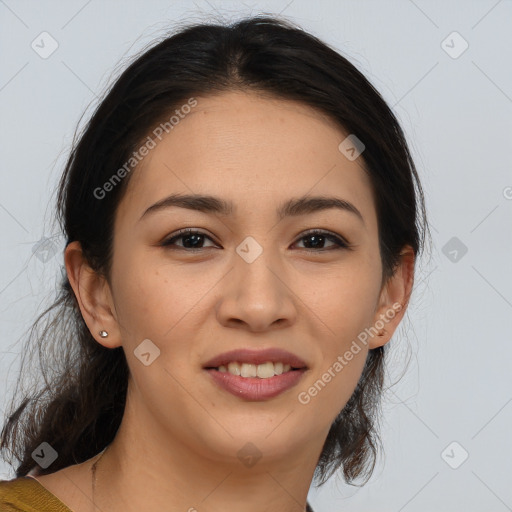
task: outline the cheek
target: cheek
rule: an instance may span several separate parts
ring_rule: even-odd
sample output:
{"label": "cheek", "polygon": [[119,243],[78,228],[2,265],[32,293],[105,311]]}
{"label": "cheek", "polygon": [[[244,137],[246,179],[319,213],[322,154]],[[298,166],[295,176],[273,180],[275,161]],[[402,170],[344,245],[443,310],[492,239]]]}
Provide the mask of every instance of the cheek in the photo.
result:
{"label": "cheek", "polygon": [[353,258],[352,264],[344,267],[339,266],[328,279],[323,280],[324,285],[323,290],[309,296],[311,309],[317,313],[322,322],[324,335],[318,337],[320,356],[320,363],[306,384],[309,388],[300,390],[305,393],[298,401],[304,404],[316,401],[318,408],[327,416],[326,421],[332,421],[347,403],[353,393],[362,373],[368,352],[368,345],[364,343],[365,330],[372,325],[374,312],[380,289],[380,263],[371,257],[363,258]]}
{"label": "cheek", "polygon": [[322,424],[331,424],[349,400],[352,395],[361,376],[368,352],[368,347],[359,341],[358,335],[365,329],[360,327],[366,315],[354,309],[352,315],[347,311],[343,311],[339,316],[342,320],[337,320],[336,336],[331,335],[319,340],[321,344],[320,350],[322,354],[318,364],[313,369],[312,374],[300,391],[298,398],[299,403],[306,405],[311,403],[316,410],[315,415],[323,416],[324,420]]}
{"label": "cheek", "polygon": [[[116,306],[124,350],[131,375],[142,400],[149,400],[148,406],[155,407],[154,413],[167,415],[162,404],[169,401],[180,403],[179,407],[184,411],[191,406],[182,388],[191,389],[193,382],[190,371],[193,355],[190,342],[197,333],[197,323],[194,316],[199,302],[206,292],[209,280],[202,277],[196,272],[190,276],[182,270],[156,264],[133,255],[130,259],[126,258],[118,267],[118,279],[116,285]],[[148,365],[139,357],[142,351],[138,347],[145,347],[144,354],[149,352]],[[170,417],[166,419],[171,423],[176,420]],[[121,275],[130,277],[119,279]]]}
{"label": "cheek", "polygon": [[213,269],[207,272],[198,271],[199,267],[192,264],[177,265],[162,261],[161,255],[157,257],[157,253],[149,255],[142,250],[140,256],[134,253],[128,257],[120,258],[117,270],[117,281],[114,285],[116,290],[116,308],[123,338],[123,345],[128,349],[134,349],[143,339],[150,338],[163,352],[172,346],[172,353],[179,355],[181,345],[186,358],[190,357],[190,344],[186,341],[194,338],[197,327],[197,316],[201,315],[206,303],[205,297],[222,276]]}
{"label": "cheek", "polygon": [[[366,259],[355,255],[352,260],[345,265],[340,265],[331,272],[316,281],[316,289],[310,278],[305,278],[302,283],[304,294],[307,298],[307,303],[323,322],[327,336],[331,341],[326,348],[326,353],[332,355],[333,351],[343,351],[346,343],[357,337],[359,333],[371,324],[376,306],[379,298],[380,284],[380,266],[370,258]],[[307,292],[313,288],[317,291]]]}
{"label": "cheek", "polygon": [[352,395],[363,371],[367,353],[366,349],[361,348],[357,354],[349,349],[342,352],[326,365],[315,382],[314,388],[322,392],[322,399],[330,415],[329,420],[332,421],[340,412],[346,404]]}
{"label": "cheek", "polygon": [[353,339],[348,333],[355,330],[347,327],[346,331],[341,332],[335,340],[323,340],[323,351],[321,363],[315,366],[312,373],[302,387],[298,390],[297,399],[307,417],[315,417],[318,426],[330,426],[348,402],[354,391],[361,376],[369,349],[359,343],[352,343]]}

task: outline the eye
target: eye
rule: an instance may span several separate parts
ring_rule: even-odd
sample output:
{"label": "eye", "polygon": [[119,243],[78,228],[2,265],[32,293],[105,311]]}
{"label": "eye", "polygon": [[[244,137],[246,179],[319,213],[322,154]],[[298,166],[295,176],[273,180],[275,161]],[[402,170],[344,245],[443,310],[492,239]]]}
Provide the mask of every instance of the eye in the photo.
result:
{"label": "eye", "polygon": [[[308,240],[307,245],[309,245],[313,248],[305,247],[305,250],[309,252],[322,252],[328,250],[347,249],[351,248],[350,244],[338,236],[323,230],[315,229],[308,231],[305,235],[304,233],[298,241],[303,241]],[[335,244],[328,248],[322,247],[327,240]]]}
{"label": "eye", "polygon": [[[306,241],[305,245],[311,246],[303,249],[310,252],[320,252],[339,249],[351,249],[350,244],[340,237],[327,231],[317,229],[313,229],[302,235],[298,240],[299,243]],[[169,238],[161,243],[160,245],[164,247],[175,248],[181,248],[185,250],[193,251],[208,248],[204,246],[205,239],[214,242],[209,236],[202,232],[191,228],[186,228],[180,230]],[[327,241],[333,244],[329,247],[323,247]],[[175,243],[179,240],[183,241],[180,245]]]}
{"label": "eye", "polygon": [[162,242],[160,246],[166,247],[175,246],[177,245],[174,243],[178,240],[183,240],[183,245],[176,246],[178,247],[185,249],[197,250],[203,248],[204,239],[212,240],[209,236],[202,232],[189,228],[180,230],[170,238]]}

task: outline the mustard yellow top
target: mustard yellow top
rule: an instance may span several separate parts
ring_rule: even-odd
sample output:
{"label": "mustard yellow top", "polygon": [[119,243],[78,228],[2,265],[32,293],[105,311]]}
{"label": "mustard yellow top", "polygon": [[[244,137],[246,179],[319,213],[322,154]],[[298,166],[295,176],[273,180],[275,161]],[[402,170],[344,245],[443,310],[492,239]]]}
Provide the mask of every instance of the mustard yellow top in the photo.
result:
{"label": "mustard yellow top", "polygon": [[69,508],[60,501],[56,496],[51,493],[40,483],[35,479],[31,477],[21,477],[11,480],[0,480],[0,512],[73,512]]}
{"label": "mustard yellow top", "polygon": [[[0,480],[0,512],[73,512],[34,478],[30,477],[20,477],[15,479],[7,481]],[[306,512],[313,512],[308,502],[306,506]]]}

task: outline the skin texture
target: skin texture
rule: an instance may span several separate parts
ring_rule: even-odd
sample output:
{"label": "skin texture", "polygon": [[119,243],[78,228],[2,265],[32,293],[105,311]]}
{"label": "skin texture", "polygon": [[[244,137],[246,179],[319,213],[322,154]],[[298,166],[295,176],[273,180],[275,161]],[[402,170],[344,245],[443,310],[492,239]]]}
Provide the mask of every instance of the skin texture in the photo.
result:
{"label": "skin texture", "polygon": [[[403,317],[413,284],[414,256],[412,249],[404,248],[401,264],[394,277],[381,288],[382,271],[378,242],[377,219],[370,183],[361,157],[351,162],[337,148],[347,134],[322,114],[302,104],[238,91],[198,99],[198,104],[141,162],[133,175],[116,215],[112,272],[110,284],[89,269],[75,241],[65,251],[66,268],[85,321],[98,343],[110,348],[123,346],[131,373],[125,414],[117,436],[97,465],[96,508],[91,503],[91,465],[96,458],[37,479],[75,511],[220,511],[229,508],[244,512],[303,511],[316,463],[333,420],[349,399],[362,372],[368,350],[387,343]],[[272,399],[255,403],[234,396],[215,386],[201,366],[213,356],[235,348],[260,348],[281,347],[301,357],[309,368],[297,386]],[[404,305],[385,326],[385,335],[372,337],[343,369],[307,404],[299,403],[298,394],[309,389],[365,329],[375,324],[396,302]],[[212,194],[234,202],[234,212],[226,216],[173,207],[140,217],[149,206],[172,193]],[[351,212],[333,209],[278,220],[276,210],[284,201],[305,195],[335,195],[353,204],[361,212],[364,222]],[[180,229],[189,227],[205,233],[202,250],[183,249],[183,237],[171,248],[158,245]],[[337,245],[328,239],[317,249],[303,233],[312,228],[324,229],[346,239],[353,248],[332,250]],[[150,366],[143,365],[133,352],[143,339],[149,339],[162,351]],[[249,264],[235,250],[248,235],[255,239],[264,252]],[[253,467],[243,466],[236,453],[251,441],[263,456]],[[100,338],[99,330],[108,330],[108,338]]]}

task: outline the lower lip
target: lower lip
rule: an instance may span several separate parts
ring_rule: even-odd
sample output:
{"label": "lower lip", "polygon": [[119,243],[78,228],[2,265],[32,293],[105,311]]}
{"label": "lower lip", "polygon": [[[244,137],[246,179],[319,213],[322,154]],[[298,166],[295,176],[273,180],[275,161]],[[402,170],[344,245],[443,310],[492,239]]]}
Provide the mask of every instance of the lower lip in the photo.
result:
{"label": "lower lip", "polygon": [[223,372],[213,369],[206,370],[215,382],[218,385],[223,389],[240,398],[250,401],[263,401],[275,397],[293,387],[299,382],[306,370],[304,367],[303,369],[289,371],[279,375],[264,379],[254,377],[243,377],[234,375],[228,372]]}

